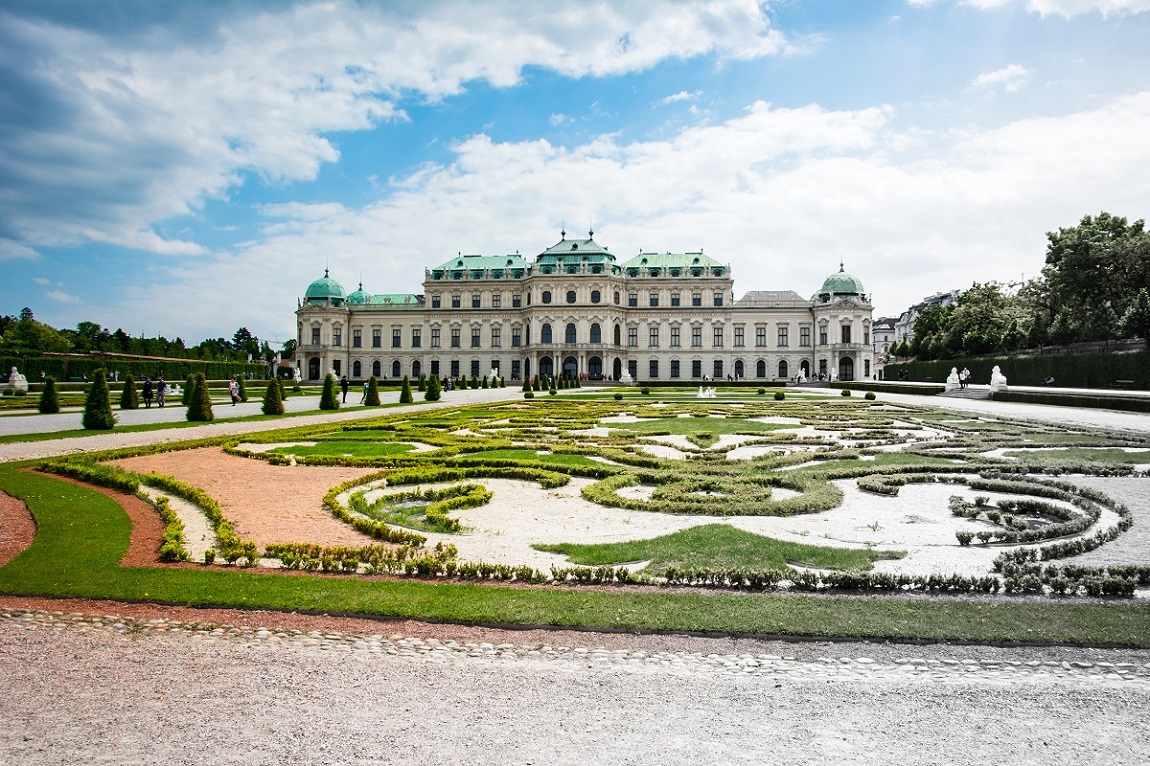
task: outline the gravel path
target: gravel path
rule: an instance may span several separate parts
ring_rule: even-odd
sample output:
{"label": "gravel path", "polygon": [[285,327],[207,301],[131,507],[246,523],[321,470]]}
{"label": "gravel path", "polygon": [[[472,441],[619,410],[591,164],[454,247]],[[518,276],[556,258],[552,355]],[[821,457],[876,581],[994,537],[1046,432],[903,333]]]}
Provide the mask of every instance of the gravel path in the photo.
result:
{"label": "gravel path", "polygon": [[428,764],[433,763],[576,764],[822,763],[963,765],[992,763],[1143,764],[1150,755],[1150,724],[1143,713],[1150,702],[1150,656],[1095,651],[1090,659],[1060,660],[1047,650],[893,647],[858,645],[798,645],[804,656],[790,656],[796,647],[745,641],[738,652],[718,653],[697,645],[687,650],[646,650],[639,636],[626,649],[562,643],[568,636],[537,644],[425,639],[395,635],[221,627],[13,610],[0,617],[0,763],[39,764]]}

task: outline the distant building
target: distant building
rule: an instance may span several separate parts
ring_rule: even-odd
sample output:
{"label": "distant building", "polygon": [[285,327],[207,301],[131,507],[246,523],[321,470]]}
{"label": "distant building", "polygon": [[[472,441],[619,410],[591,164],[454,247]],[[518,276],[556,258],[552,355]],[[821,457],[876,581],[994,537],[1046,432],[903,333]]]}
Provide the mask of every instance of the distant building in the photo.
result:
{"label": "distant building", "polygon": [[934,294],[915,304],[901,314],[895,323],[895,340],[899,342],[912,340],[914,335],[914,324],[916,319],[926,308],[936,305],[946,306],[955,303],[963,291],[958,289],[947,292],[942,292]]}
{"label": "distant building", "polygon": [[895,332],[896,318],[884,317],[874,321],[872,327],[873,355],[877,379],[884,379],[883,369],[892,345],[895,343]]}
{"label": "distant building", "polygon": [[790,290],[749,292],[735,301],[731,268],[701,253],[642,253],[622,263],[592,238],[567,240],[565,231],[560,241],[530,260],[518,255],[460,255],[424,272],[423,294],[369,294],[360,288],[349,294],[327,273],[309,286],[296,311],[299,373],[307,380],[316,381],[329,371],[361,381],[371,375],[383,378],[498,374],[512,380],[566,373],[592,379],[620,379],[626,371],[633,379],[698,381],[734,378],[769,382],[818,377],[852,380],[874,375],[871,327],[872,303],[861,282],[841,267],[808,299]]}

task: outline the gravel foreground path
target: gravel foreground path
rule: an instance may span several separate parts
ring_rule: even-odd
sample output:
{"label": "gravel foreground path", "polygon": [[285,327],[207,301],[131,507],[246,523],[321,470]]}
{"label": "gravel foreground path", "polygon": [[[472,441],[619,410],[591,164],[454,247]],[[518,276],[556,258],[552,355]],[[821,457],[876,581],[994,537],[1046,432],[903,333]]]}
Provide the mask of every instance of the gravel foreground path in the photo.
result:
{"label": "gravel foreground path", "polygon": [[550,634],[544,644],[407,637],[386,631],[372,634],[298,629],[218,626],[166,619],[9,609],[0,615],[0,764],[472,764],[645,764],[834,763],[857,764],[1145,764],[1150,756],[1150,653],[1062,648],[920,647],[685,638],[688,649],[659,648],[677,637],[618,636]]}

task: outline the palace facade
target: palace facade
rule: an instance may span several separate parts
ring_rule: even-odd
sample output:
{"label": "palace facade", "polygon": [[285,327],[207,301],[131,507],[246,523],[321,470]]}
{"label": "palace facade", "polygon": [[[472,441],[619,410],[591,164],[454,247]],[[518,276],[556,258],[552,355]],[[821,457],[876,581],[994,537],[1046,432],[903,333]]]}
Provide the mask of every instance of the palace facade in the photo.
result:
{"label": "palace facade", "polygon": [[701,252],[642,253],[622,263],[592,238],[567,240],[565,231],[560,241],[529,260],[518,254],[501,256],[461,255],[425,272],[422,294],[369,294],[360,287],[349,294],[328,274],[309,285],[297,309],[297,363],[300,376],[314,382],[330,371],[353,379],[440,376],[483,376],[495,371],[510,381],[565,372],[591,379],[622,379],[627,372],[635,380],[697,382],[735,378],[779,384],[802,377],[851,380],[873,376],[872,304],[860,281],[839,267],[809,299],[789,290],[747,292],[736,301],[731,269]]}

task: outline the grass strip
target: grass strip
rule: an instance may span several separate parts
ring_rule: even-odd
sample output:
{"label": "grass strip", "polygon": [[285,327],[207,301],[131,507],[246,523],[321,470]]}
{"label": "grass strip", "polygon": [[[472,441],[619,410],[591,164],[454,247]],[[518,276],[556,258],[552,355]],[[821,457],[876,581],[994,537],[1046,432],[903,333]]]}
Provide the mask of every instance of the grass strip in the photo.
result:
{"label": "grass strip", "polygon": [[512,624],[631,630],[700,631],[736,634],[820,636],[878,640],[889,639],[1135,646],[1150,646],[1150,606],[1115,603],[978,601],[869,597],[845,598],[763,594],[690,593],[653,590],[645,592],[555,588],[523,589],[481,585],[381,580],[359,577],[287,577],[250,570],[123,568],[116,565],[126,551],[130,534],[129,521],[120,506],[98,492],[0,465],[0,488],[28,503],[39,526],[35,543],[0,570],[0,592],[122,600],[142,600],[206,606],[316,611],[477,624]]}

